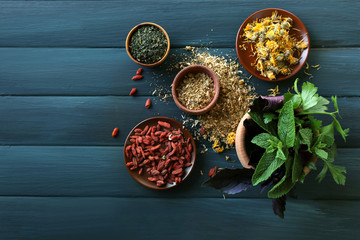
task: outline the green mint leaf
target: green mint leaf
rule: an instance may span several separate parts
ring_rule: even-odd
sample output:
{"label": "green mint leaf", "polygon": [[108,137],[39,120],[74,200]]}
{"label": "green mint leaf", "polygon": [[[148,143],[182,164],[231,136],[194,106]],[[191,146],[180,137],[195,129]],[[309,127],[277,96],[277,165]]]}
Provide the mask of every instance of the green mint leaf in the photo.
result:
{"label": "green mint leaf", "polygon": [[349,129],[347,129],[343,130],[338,120],[334,117],[333,123],[334,123],[336,129],[341,135],[344,140],[345,142],[346,140],[346,136],[348,135]]}
{"label": "green mint leaf", "polygon": [[334,122],[333,122],[330,124],[325,126],[320,129],[320,133],[318,137],[318,141],[316,144],[318,148],[324,148],[318,143],[321,142],[327,145],[328,147],[332,146],[335,140],[334,137]]}
{"label": "green mint leaf", "polygon": [[280,148],[281,150],[282,146],[283,146],[281,141],[277,138],[267,133],[261,133],[253,138],[251,142],[262,148],[266,149],[266,153],[272,153],[276,151]]}
{"label": "green mint leaf", "polygon": [[284,176],[282,180],[273,187],[268,193],[268,197],[271,198],[278,198],[286,194],[292,189],[295,184],[294,182],[293,184],[291,177],[288,177]]}
{"label": "green mint leaf", "polygon": [[315,154],[320,158],[324,160],[327,160],[328,158],[328,153],[322,149],[315,148]]}
{"label": "green mint leaf", "polygon": [[301,95],[302,103],[302,107],[303,111],[305,111],[316,105],[318,102],[319,97],[317,93],[316,95],[317,89],[317,87],[313,86],[315,85],[309,82],[305,82],[302,86],[302,91],[300,95]]}
{"label": "green mint leaf", "polygon": [[267,124],[271,122],[272,120],[277,118],[277,116],[275,114],[271,113],[264,113],[264,123]]}
{"label": "green mint leaf", "polygon": [[328,146],[328,144],[320,142],[316,145],[318,149],[322,149]]}
{"label": "green mint leaf", "polygon": [[284,165],[284,160],[277,158],[276,157],[276,152],[270,153],[265,152],[261,158],[258,164],[252,177],[252,184],[255,186],[261,182],[268,179],[276,169],[278,169],[283,163]]}
{"label": "green mint leaf", "polygon": [[323,180],[326,175],[327,171],[328,171],[328,167],[327,164],[324,164],[323,168],[319,174],[317,175],[316,179],[320,182]]}
{"label": "green mint leaf", "polygon": [[340,116],[339,112],[337,100],[337,96],[333,96],[332,95],[331,100],[334,104],[335,111],[338,112],[338,113]]}
{"label": "green mint leaf", "polygon": [[[294,150],[294,162],[292,168],[292,182],[294,182],[294,183],[298,180],[301,175],[303,171],[303,162],[299,154],[300,145],[301,143],[299,135],[300,135],[300,132],[299,132],[295,141]],[[303,129],[302,129],[300,130],[305,130]]]}
{"label": "green mint leaf", "polygon": [[322,125],[322,121],[318,120],[311,116],[308,117],[308,118],[310,122],[311,128],[315,130],[320,130]]}
{"label": "green mint leaf", "polygon": [[270,146],[270,147],[266,149],[266,153],[272,153],[278,150],[276,149],[278,148],[274,148],[273,146]]}
{"label": "green mint leaf", "polygon": [[328,153],[328,157],[326,161],[331,163],[334,162],[335,158],[337,154],[337,152],[336,145],[334,144],[328,148],[327,148],[324,150]]}
{"label": "green mint leaf", "polygon": [[308,149],[310,149],[312,141],[313,135],[313,133],[311,129],[309,128],[303,128],[299,130],[300,140],[300,144],[304,144],[308,146]]}
{"label": "green mint leaf", "polygon": [[327,151],[328,157],[327,159],[323,159],[324,161],[324,166],[322,170],[317,177],[317,179],[320,181],[318,182],[322,181],[326,174],[329,169],[330,171],[331,175],[332,174],[334,181],[338,184],[344,185],[345,183],[346,178],[344,174],[342,173],[346,173],[346,171],[345,167],[340,166],[336,165],[333,164],[335,156],[336,156],[336,147],[334,143],[331,147],[326,149]]}
{"label": "green mint leaf", "polygon": [[284,161],[286,161],[286,157],[284,153],[281,149],[280,147],[277,151],[276,156],[276,158],[278,158]]}
{"label": "green mint leaf", "polygon": [[327,165],[329,169],[331,174],[332,174],[334,181],[338,184],[345,185],[346,178],[344,174],[342,173],[346,173],[346,171],[345,167],[335,165],[331,163],[325,162]]}
{"label": "green mint leaf", "polygon": [[283,102],[285,103],[291,100],[292,100],[292,99],[294,95],[294,94],[288,92],[284,94],[284,101]]}
{"label": "green mint leaf", "polygon": [[290,93],[285,93],[284,96],[284,103],[289,102],[287,101],[292,101],[293,103],[293,109],[297,109],[300,106],[301,102],[301,97],[298,95],[294,95]]}
{"label": "green mint leaf", "polygon": [[329,109],[328,108],[326,105],[330,104],[329,103],[329,101],[323,97],[319,96],[316,105],[313,106],[309,108],[301,114],[306,114],[306,112],[325,112]]}
{"label": "green mint leaf", "polygon": [[276,136],[276,124],[275,126],[274,122],[269,122],[271,123],[266,124],[263,119],[263,115],[257,112],[248,112],[248,113],[251,117],[252,120],[263,129],[269,133],[274,136]]}
{"label": "green mint leaf", "polygon": [[285,103],[280,112],[278,124],[278,135],[280,140],[288,147],[292,147],[294,146],[295,136],[295,121],[294,114],[293,105],[292,101],[288,101],[290,102]]}
{"label": "green mint leaf", "polygon": [[254,137],[251,141],[254,145],[255,144],[260,147],[263,148],[267,149],[271,144],[272,143],[268,140],[275,138],[277,139],[278,138],[274,137],[267,133],[262,133]]}
{"label": "green mint leaf", "polygon": [[271,198],[277,198],[282,196],[289,192],[291,189],[295,184],[296,183],[292,183],[292,169],[294,161],[294,160],[295,159],[290,156],[289,155],[286,161],[285,160],[286,171],[285,175],[268,193],[268,197]]}

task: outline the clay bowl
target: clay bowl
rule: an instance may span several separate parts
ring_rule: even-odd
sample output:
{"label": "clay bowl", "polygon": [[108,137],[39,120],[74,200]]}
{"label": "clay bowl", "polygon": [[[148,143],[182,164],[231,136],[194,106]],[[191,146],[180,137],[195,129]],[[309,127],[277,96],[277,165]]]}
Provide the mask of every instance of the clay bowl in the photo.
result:
{"label": "clay bowl", "polygon": [[[243,22],[238,31],[236,39],[236,46],[235,46],[238,57],[242,65],[249,73],[258,78],[263,80],[272,82],[277,81],[281,81],[289,78],[293,76],[303,67],[305,63],[309,53],[310,43],[308,32],[301,20],[293,14],[287,11],[281,9],[273,8],[268,8],[256,12],[250,16]],[[250,43],[244,43],[244,39],[243,34],[244,34],[244,30],[247,24],[257,20],[263,18],[271,16],[274,11],[277,11],[279,15],[285,17],[289,17],[293,19],[293,25],[289,33],[290,35],[295,37],[299,41],[303,39],[306,42],[308,42],[308,47],[302,52],[300,56],[295,57],[300,57],[299,64],[291,66],[292,70],[291,75],[281,75],[283,74],[276,75],[276,80],[271,80],[265,77],[260,75],[260,72],[256,70],[252,64],[256,61],[256,57],[251,50]],[[240,49],[239,44],[245,44],[246,50]],[[298,31],[294,30],[294,28],[300,30]]]}
{"label": "clay bowl", "polygon": [[[159,190],[163,190],[175,187],[186,180],[192,170],[195,163],[196,157],[196,146],[193,138],[189,131],[185,128],[183,128],[183,125],[179,122],[173,119],[166,117],[153,117],[143,121],[139,123],[131,130],[126,139],[124,145],[124,157],[125,165],[128,171],[132,178],[133,178],[140,184],[148,188]],[[132,136],[136,133],[133,131],[137,128],[145,129],[143,128],[147,125],[152,126],[157,126],[158,121],[164,121],[169,123],[175,129],[180,129],[185,139],[191,139],[190,141],[192,145],[193,150],[191,154],[191,161],[192,165],[184,169],[186,173],[182,177],[182,181],[176,185],[175,183],[171,184],[167,183],[166,185],[159,187],[156,184],[156,182],[150,182],[147,178],[151,176],[144,169],[141,175],[138,174],[139,168],[136,170],[130,170],[130,167],[126,166],[126,163],[132,161],[126,155],[125,150],[128,145],[132,144],[130,141],[130,136]]]}
{"label": "clay bowl", "polygon": [[[133,28],[132,29],[128,34],[126,40],[126,49],[127,53],[132,60],[136,63],[143,66],[147,67],[151,67],[156,66],[160,64],[165,60],[169,53],[170,49],[170,41],[169,37],[167,33],[162,27],[157,24],[149,22],[146,22],[139,24]],[[132,35],[142,26],[154,26],[160,29],[165,35],[168,43],[166,52],[162,59],[157,62],[149,64],[139,62],[134,58],[133,57],[130,52],[129,46]]]}
{"label": "clay bowl", "polygon": [[[249,169],[256,169],[252,166],[248,164],[250,160],[247,154],[245,146],[245,136],[246,130],[243,124],[246,119],[251,119],[250,115],[247,112],[242,118],[237,128],[235,140],[235,147],[237,155],[243,167]],[[312,170],[306,166],[305,166],[303,172],[304,170],[305,175],[306,175]],[[317,159],[314,156],[313,161],[315,163]]]}
{"label": "clay bowl", "polygon": [[[209,111],[213,108],[217,101],[220,93],[220,85],[216,74],[210,68],[200,65],[191,65],[181,70],[176,76],[173,82],[172,87],[172,95],[176,105],[183,111],[190,114],[194,115],[198,115],[203,114]],[[205,108],[196,110],[192,110],[185,107],[179,100],[176,91],[176,89],[179,84],[188,73],[198,74],[196,73],[204,73],[210,76],[214,82],[215,93],[214,97],[210,103]]]}

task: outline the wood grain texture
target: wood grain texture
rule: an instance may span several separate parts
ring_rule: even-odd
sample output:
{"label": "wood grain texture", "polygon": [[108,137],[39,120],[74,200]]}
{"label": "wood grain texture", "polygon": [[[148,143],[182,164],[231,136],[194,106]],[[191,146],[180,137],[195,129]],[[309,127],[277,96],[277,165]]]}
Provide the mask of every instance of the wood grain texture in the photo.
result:
{"label": "wood grain texture", "polygon": [[[144,79],[136,82],[131,80],[139,66],[130,60],[124,49],[107,49],[93,48],[89,49],[39,48],[0,48],[0,87],[0,95],[68,95],[82,95],[93,96],[108,95],[127,96],[133,87],[138,88],[138,95],[151,95],[156,86],[162,86],[170,90],[170,85],[179,69],[173,69],[179,60],[184,59],[183,55],[186,51],[182,49],[172,49],[171,53],[165,63],[155,68],[144,68]],[[360,84],[357,80],[360,73],[356,59],[360,59],[360,48],[340,48],[338,49],[312,49],[308,61],[311,66],[320,64],[320,69],[311,67],[305,71],[312,73],[314,78],[310,79],[318,87],[321,95],[329,96],[333,95],[344,96],[358,96]],[[297,75],[288,80],[274,83],[263,81],[252,77],[249,83],[255,87],[257,93],[266,95],[270,92],[266,91],[278,84],[282,93],[286,92],[292,86],[294,79],[298,77],[302,80],[310,80],[301,70]],[[226,49],[211,49],[210,52],[215,55],[222,56],[228,55],[230,59],[237,59],[236,53],[232,48]],[[245,77],[250,75],[241,67]]]}
{"label": "wood grain texture", "polygon": [[146,21],[155,22],[165,28],[171,39],[171,43],[173,47],[208,44],[212,43],[214,47],[234,47],[236,34],[242,22],[253,13],[262,9],[272,7],[285,9],[293,13],[302,20],[309,32],[312,47],[360,46],[358,38],[360,31],[352,16],[357,16],[360,5],[358,1],[302,1],[300,5],[289,1],[266,1],[262,0],[250,1],[184,1],[172,0],[159,2],[145,1],[78,1],[74,2],[66,1],[32,1],[0,2],[0,23],[7,23],[0,26],[0,46],[5,47],[105,47],[124,47],[127,34],[134,25]]}
{"label": "wood grain texture", "polygon": [[359,215],[360,207],[358,203],[353,201],[315,201],[289,200],[286,207],[285,219],[283,220],[272,214],[271,201],[267,200],[245,199],[225,199],[220,198],[212,199],[185,198],[175,199],[100,198],[31,198],[1,197],[0,202],[0,219],[2,223],[1,239],[34,239],[39,240],[46,239],[122,239],[126,236],[132,239],[204,239],[292,239],[296,240],[311,239],[317,240],[332,239],[357,240],[360,233]]}
{"label": "wood grain texture", "polygon": [[[259,239],[323,240],[328,239],[358,240],[360,235],[360,186],[360,130],[359,123],[360,100],[359,87],[360,31],[357,19],[360,1],[303,1],[299,2],[274,0],[248,1],[183,0],[128,1],[0,1],[0,239],[12,240],[85,239]],[[203,155],[199,154],[194,170],[185,183],[167,191],[155,191],[143,187],[130,177],[123,163],[123,144],[126,136],[133,126],[145,118],[161,115],[181,119],[181,112],[170,99],[166,104],[151,94],[155,88],[163,87],[168,93],[176,71],[167,71],[184,51],[186,45],[211,47],[211,52],[236,58],[234,49],[236,34],[242,22],[254,12],[269,7],[278,7],[292,12],[302,20],[309,32],[312,47],[308,61],[310,65],[322,65],[320,70],[311,67],[307,71],[313,74],[312,82],[319,87],[319,94],[327,96],[338,95],[343,127],[352,128],[346,144],[337,135],[338,151],[336,163],[347,168],[346,186],[336,185],[329,174],[320,185],[315,179],[315,170],[308,175],[304,184],[298,184],[296,191],[298,200],[288,199],[284,221],[273,215],[270,200],[256,189],[224,198],[220,192],[200,186],[207,178],[206,174],[213,166],[234,168],[239,166],[234,149],[221,155],[210,151]],[[171,37],[171,56],[159,67],[145,69],[143,81],[134,82],[130,79],[138,67],[127,55],[124,48],[126,35],[133,26],[143,21],[152,21],[164,27]],[[276,84],[253,78],[249,80],[259,94],[268,95],[268,90],[279,84],[281,93],[287,92],[295,78]],[[149,110],[143,107],[148,96],[153,100],[153,107]],[[138,88],[138,95],[134,97],[127,96],[132,87]],[[118,138],[110,137],[114,127],[121,129]],[[297,75],[303,82],[310,79],[302,71]],[[225,155],[229,155],[234,163],[225,162]],[[203,150],[198,140],[198,151]]]}
{"label": "wood grain texture", "polygon": [[[165,191],[157,191],[145,188],[132,179],[125,167],[123,159],[123,147],[81,147],[27,146],[14,146],[10,147],[2,146],[0,150],[0,190],[1,196],[67,196],[71,197],[84,196],[98,197],[102,196],[115,197],[172,198],[187,197],[194,198],[199,197],[203,198],[222,197],[221,192],[208,188],[204,188],[200,185],[208,179],[207,173],[213,166],[233,168],[240,168],[241,166],[234,151],[230,151],[223,154],[217,154],[211,150],[205,154],[198,153],[195,168],[187,180],[176,188]],[[360,188],[358,183],[360,179],[360,148],[353,149],[339,149],[336,163],[347,167],[347,175],[346,186],[340,186],[335,183],[329,173],[321,184],[314,179],[321,169],[321,162],[317,163],[319,171],[312,171],[307,177],[304,184],[298,184],[296,192],[300,199],[333,199],[344,200],[349,199],[360,200]],[[255,188],[246,192],[234,195],[226,195],[230,198],[266,198],[266,192],[260,193],[259,188]],[[225,160],[226,154],[235,162],[231,163]]]}
{"label": "wood grain texture", "polygon": [[[1,97],[0,108],[3,114],[0,119],[0,144],[9,145],[96,145],[100,146],[107,145],[118,146],[123,144],[127,135],[134,126],[141,121],[147,118],[155,116],[164,116],[174,118],[181,121],[181,115],[185,114],[177,108],[171,98],[167,103],[161,102],[157,97],[150,97],[153,103],[151,109],[145,109],[145,103],[148,97],[117,97],[113,96],[105,97],[30,97]],[[348,97],[338,99],[339,107],[343,118],[341,121],[343,127],[352,129],[346,143],[337,135],[336,138],[338,146],[343,147],[359,147],[360,137],[360,128],[358,124],[358,115],[353,113],[360,112],[359,97]],[[114,127],[118,127],[120,131],[118,138],[112,138],[111,134]],[[330,123],[331,118],[327,116],[318,116],[318,119],[324,120],[324,123]]]}

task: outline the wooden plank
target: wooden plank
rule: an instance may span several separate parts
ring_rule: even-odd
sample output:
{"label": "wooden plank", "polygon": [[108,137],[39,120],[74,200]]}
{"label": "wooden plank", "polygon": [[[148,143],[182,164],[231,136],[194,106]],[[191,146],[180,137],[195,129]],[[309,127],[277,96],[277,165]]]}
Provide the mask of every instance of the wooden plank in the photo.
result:
{"label": "wooden plank", "polygon": [[118,239],[124,237],[134,239],[211,239],[292,239],[296,240],[309,239],[319,240],[326,239],[344,239],[348,240],[357,239],[360,233],[360,224],[356,219],[360,217],[360,206],[358,201],[310,201],[290,200],[287,205],[286,215],[284,220],[273,215],[270,201],[255,199],[182,199],[96,198],[27,198],[1,197],[0,202],[0,217],[2,224],[1,239],[98,239]]}
{"label": "wooden plank", "polygon": [[[145,68],[143,80],[134,82],[131,78],[139,66],[130,60],[124,49],[96,49],[32,48],[0,48],[0,86],[1,84],[0,95],[124,95],[128,95],[131,88],[138,87],[138,95],[151,95],[156,85],[161,86],[169,91],[171,82],[179,70],[173,68],[186,51],[181,49],[173,49],[169,57],[164,64],[156,68]],[[358,78],[360,74],[356,59],[360,59],[360,48],[346,49],[312,49],[308,62],[312,65],[320,64],[321,70],[311,67],[307,71],[315,76],[312,80],[319,88],[319,93],[328,96],[332,95],[347,96],[358,96],[360,85]],[[268,88],[274,88],[274,83],[263,81],[253,77],[249,82],[255,87],[257,93],[268,95]],[[295,78],[298,77],[303,80],[310,80],[302,71],[291,79],[278,83],[282,94],[291,87]],[[237,58],[236,53],[233,48],[217,50],[212,48],[210,52],[216,55],[223,56],[228,55],[233,59]],[[244,77],[249,75],[244,69]]]}
{"label": "wooden plank", "polygon": [[[147,118],[160,115],[174,118],[181,121],[181,114],[185,114],[170,100],[166,103],[160,101],[155,97],[151,97],[153,104],[151,109],[145,109],[145,104],[147,97],[110,97],[2,97],[0,103],[0,107],[2,114],[0,121],[0,144],[11,145],[114,145],[118,146],[123,144],[128,133],[137,123]],[[358,124],[359,116],[353,113],[360,112],[359,97],[343,98],[338,99],[339,106],[343,118],[341,121],[343,128],[350,128],[351,132],[346,143],[337,137],[338,146],[343,147],[359,147],[360,137],[360,129]],[[114,127],[118,127],[120,131],[119,137],[115,139],[111,137],[111,133]],[[329,117],[320,116],[319,119],[326,120],[324,123],[331,122]]]}
{"label": "wooden plank", "polygon": [[[199,197],[203,198],[222,197],[221,192],[208,188],[202,188],[201,184],[208,179],[207,174],[212,167],[216,166],[220,167],[237,168],[241,167],[234,150],[221,154],[217,154],[211,150],[205,154],[198,153],[195,168],[187,180],[176,188],[165,191],[156,191],[145,188],[132,179],[125,167],[123,160],[123,147],[93,147],[15,146],[10,147],[2,146],[0,150],[0,192],[2,196],[87,196],[132,197],[174,198],[183,197]],[[347,167],[347,175],[346,186],[340,186],[335,183],[329,173],[320,185],[314,178],[322,168],[319,160],[318,172],[312,171],[306,179],[304,184],[297,184],[297,193],[300,199],[345,199],[360,200],[360,189],[359,185],[360,177],[360,148],[354,149],[339,149],[336,164]],[[266,198],[266,192],[261,193],[257,187],[246,192],[234,195],[227,195],[227,198]],[[233,163],[225,161],[225,155],[231,156]]]}
{"label": "wooden plank", "polygon": [[[104,1],[98,2],[88,1],[66,2],[60,1],[54,2],[42,1],[34,2],[22,1],[0,2],[0,34],[0,47],[37,47],[41,46],[58,47],[124,47],[125,38],[132,27],[141,22],[148,21],[156,22],[165,28],[170,35],[172,46],[176,47],[188,45],[206,45],[211,44],[215,47],[233,47],[238,29],[243,21],[253,13],[261,9],[272,7],[284,9],[292,12],[300,18],[308,29],[313,47],[359,46],[359,29],[353,18],[359,9],[359,2],[349,1],[340,2],[335,0],[323,1],[304,1],[300,4],[295,4],[278,0],[234,1],[227,2],[211,1],[185,1],[171,0],[154,3],[147,1]],[[190,9],[196,9],[196,13],[191,13]]]}

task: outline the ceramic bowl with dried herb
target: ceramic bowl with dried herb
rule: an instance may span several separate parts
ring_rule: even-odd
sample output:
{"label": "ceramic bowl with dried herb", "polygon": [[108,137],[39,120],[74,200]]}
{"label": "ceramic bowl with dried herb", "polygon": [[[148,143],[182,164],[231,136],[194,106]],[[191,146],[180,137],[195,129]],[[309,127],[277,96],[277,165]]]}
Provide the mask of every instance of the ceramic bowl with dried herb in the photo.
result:
{"label": "ceramic bowl with dried herb", "polygon": [[176,76],[173,82],[172,87],[172,92],[173,98],[177,106],[182,110],[187,113],[195,115],[199,115],[208,112],[216,103],[219,97],[220,87],[218,79],[216,75],[210,68],[200,65],[191,65],[181,70]]}
{"label": "ceramic bowl with dried herb", "polygon": [[239,30],[236,39],[236,49],[239,60],[245,69],[251,74],[260,79],[267,81],[281,81],[289,78],[295,75],[304,65],[309,53],[310,41],[307,29],[300,19],[290,12],[281,9],[273,8],[269,8],[258,11],[251,15],[244,21]]}
{"label": "ceramic bowl with dried herb", "polygon": [[168,35],[164,29],[160,26],[154,23],[149,22],[145,22],[138,25],[133,28],[129,33],[126,40],[126,50],[130,58],[135,62],[143,66],[151,67],[158,65],[164,61],[168,54],[170,50],[170,40]]}

